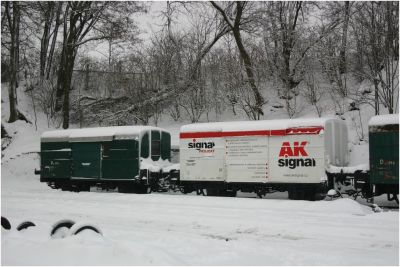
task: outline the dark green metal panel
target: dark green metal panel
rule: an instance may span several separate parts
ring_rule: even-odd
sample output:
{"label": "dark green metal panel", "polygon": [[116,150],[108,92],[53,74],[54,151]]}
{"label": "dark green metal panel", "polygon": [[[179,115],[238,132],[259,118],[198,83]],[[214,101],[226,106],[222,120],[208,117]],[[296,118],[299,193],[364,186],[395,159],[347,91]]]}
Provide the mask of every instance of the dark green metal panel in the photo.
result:
{"label": "dark green metal panel", "polygon": [[159,131],[151,131],[151,157],[153,161],[157,161],[160,159],[161,151],[161,136]]}
{"label": "dark green metal panel", "polygon": [[399,184],[399,136],[398,125],[385,125],[387,126],[376,127],[370,127],[369,138],[370,167],[371,180],[372,184]]}
{"label": "dark green metal panel", "polygon": [[72,154],[73,162],[72,177],[87,178],[100,178],[100,174],[101,144],[99,143],[80,142],[78,143],[72,143]]}
{"label": "dark green metal panel", "polygon": [[171,138],[170,134],[166,132],[162,132],[161,137],[161,158],[164,160],[170,160],[171,154]]}
{"label": "dark green metal panel", "polygon": [[139,174],[139,167],[138,142],[135,140],[115,140],[111,142],[102,143],[102,179],[131,179]]}
{"label": "dark green metal panel", "polygon": [[147,133],[142,136],[141,145],[141,153],[140,157],[144,158],[148,158],[149,156],[149,134]]}
{"label": "dark green metal panel", "polygon": [[70,148],[70,144],[67,142],[42,142],[41,145],[41,151],[52,150],[57,150],[66,149]]}
{"label": "dark green metal panel", "polygon": [[70,147],[68,142],[51,142],[47,143],[41,143],[41,178],[70,178],[71,174],[71,152]]}

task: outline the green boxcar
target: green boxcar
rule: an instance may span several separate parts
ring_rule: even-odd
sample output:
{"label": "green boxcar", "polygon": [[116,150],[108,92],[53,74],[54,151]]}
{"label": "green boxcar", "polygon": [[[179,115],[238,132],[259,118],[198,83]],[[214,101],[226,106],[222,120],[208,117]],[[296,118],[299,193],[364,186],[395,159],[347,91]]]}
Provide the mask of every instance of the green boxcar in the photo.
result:
{"label": "green boxcar", "polygon": [[148,170],[141,168],[141,159],[152,159],[156,165],[159,159],[170,161],[170,151],[171,137],[169,133],[159,128],[147,126],[120,126],[118,127],[106,127],[52,131],[43,133],[41,140],[41,181],[57,188],[66,185],[89,185],[99,184],[105,187],[109,185],[114,187],[123,182],[125,186],[133,182],[139,182],[148,185],[152,183]]}
{"label": "green boxcar", "polygon": [[378,195],[386,193],[398,194],[399,176],[399,129],[398,114],[393,115],[386,115],[376,116],[372,118],[369,124],[369,144],[370,166],[370,182],[375,188],[375,194]]}

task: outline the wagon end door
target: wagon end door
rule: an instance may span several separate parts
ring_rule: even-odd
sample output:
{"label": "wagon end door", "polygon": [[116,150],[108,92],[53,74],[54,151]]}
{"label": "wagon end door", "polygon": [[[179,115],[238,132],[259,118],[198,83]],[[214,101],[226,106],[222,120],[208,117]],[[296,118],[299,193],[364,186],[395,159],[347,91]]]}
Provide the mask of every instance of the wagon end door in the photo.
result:
{"label": "wagon end door", "polygon": [[102,143],[102,152],[101,171],[102,169],[101,178],[104,179],[111,179],[118,180],[133,179],[139,172],[139,145],[137,140],[113,140],[115,141]]}
{"label": "wagon end door", "polygon": [[52,143],[41,143],[41,179],[60,178],[70,178],[71,174],[71,150],[67,142],[56,142]]}

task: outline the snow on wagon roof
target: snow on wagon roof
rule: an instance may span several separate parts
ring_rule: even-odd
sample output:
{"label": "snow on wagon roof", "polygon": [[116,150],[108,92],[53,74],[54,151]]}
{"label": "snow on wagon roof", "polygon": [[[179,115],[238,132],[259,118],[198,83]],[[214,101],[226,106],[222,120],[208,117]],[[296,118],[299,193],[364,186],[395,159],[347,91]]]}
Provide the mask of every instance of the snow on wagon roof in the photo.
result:
{"label": "snow on wagon roof", "polygon": [[101,141],[110,141],[114,139],[131,139],[139,136],[142,132],[150,130],[156,130],[161,131],[162,129],[156,127],[148,126],[116,126],[114,127],[97,127],[91,128],[77,129],[57,130],[44,132],[41,137],[41,142],[64,142],[71,141],[69,142]]}
{"label": "snow on wagon roof", "polygon": [[324,127],[327,121],[332,120],[340,120],[333,118],[308,118],[306,119],[287,119],[271,120],[249,121],[218,122],[206,123],[199,123],[184,125],[181,128],[181,132],[214,132],[237,131],[260,130],[279,130],[292,128],[307,127]]}
{"label": "snow on wagon roof", "polygon": [[379,126],[391,124],[399,124],[399,114],[388,114],[386,115],[381,115],[373,116],[369,121],[369,126]]}

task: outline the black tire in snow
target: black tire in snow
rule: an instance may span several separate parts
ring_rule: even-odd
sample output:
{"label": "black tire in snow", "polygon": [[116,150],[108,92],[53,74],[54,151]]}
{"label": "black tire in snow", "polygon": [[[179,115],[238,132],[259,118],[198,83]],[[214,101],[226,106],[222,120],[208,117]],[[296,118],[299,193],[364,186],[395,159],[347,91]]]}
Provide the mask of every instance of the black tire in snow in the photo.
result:
{"label": "black tire in snow", "polygon": [[6,229],[4,230],[9,230],[11,229],[11,225],[8,219],[7,218],[2,216],[1,219],[1,224],[2,228]]}
{"label": "black tire in snow", "polygon": [[99,235],[103,235],[101,231],[95,226],[91,224],[87,223],[77,223],[70,229],[68,235],[70,236],[77,235],[83,231],[86,230],[90,230],[95,232],[99,234]]}
{"label": "black tire in snow", "polygon": [[58,221],[54,224],[51,231],[50,236],[58,238],[62,238],[66,236],[67,234],[66,228],[67,229],[69,230],[75,223],[74,221],[66,219]]}
{"label": "black tire in snow", "polygon": [[26,221],[21,223],[17,226],[16,230],[17,228],[17,231],[20,231],[26,229],[30,227],[32,227],[37,226],[32,222],[30,221]]}

